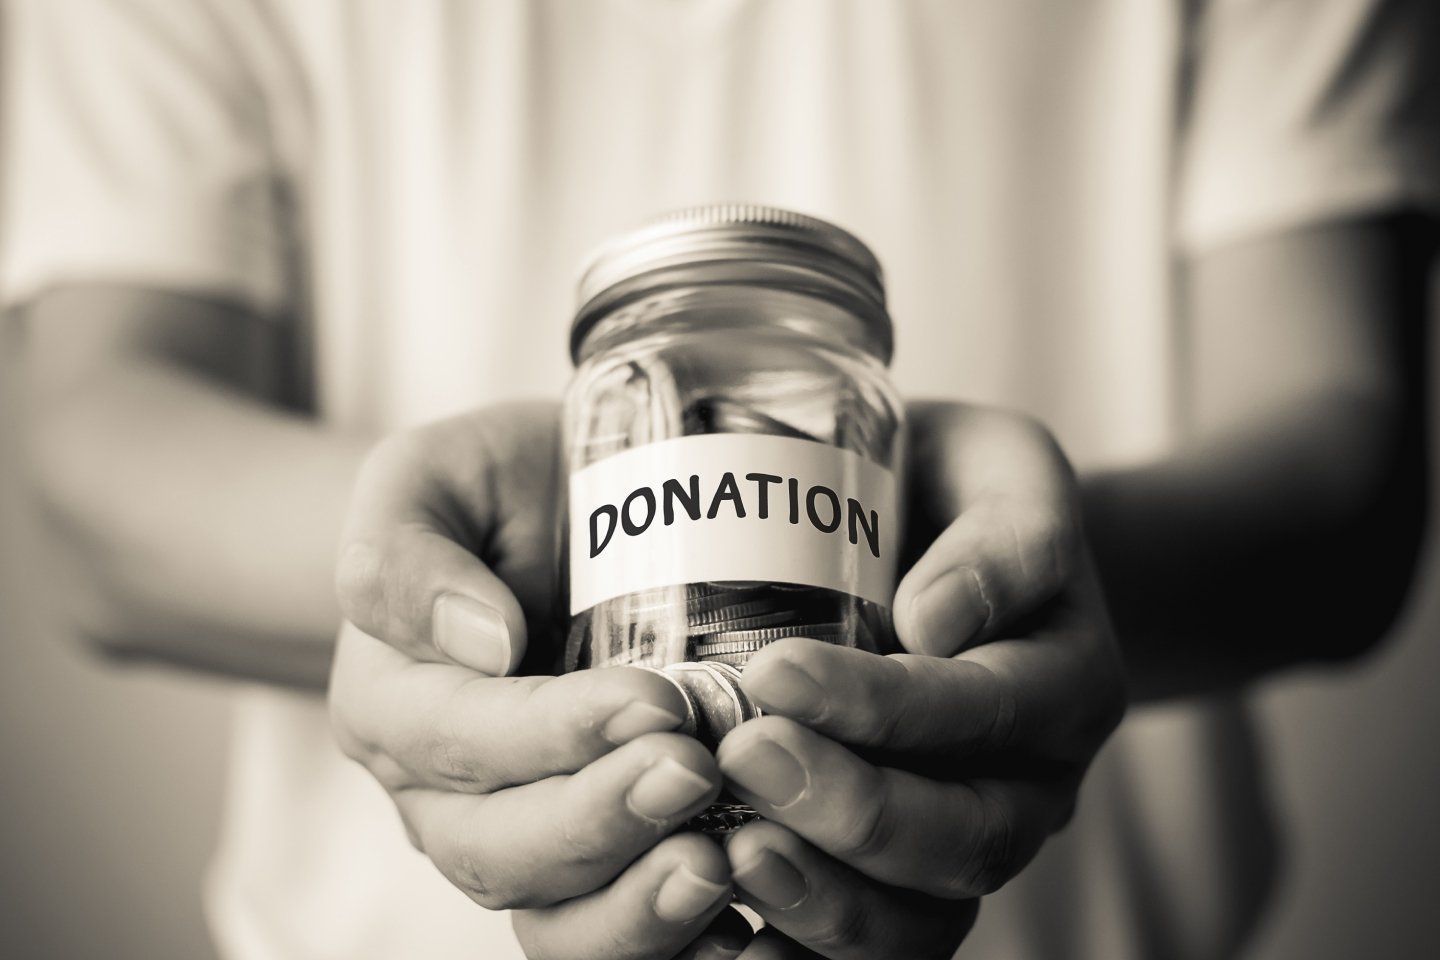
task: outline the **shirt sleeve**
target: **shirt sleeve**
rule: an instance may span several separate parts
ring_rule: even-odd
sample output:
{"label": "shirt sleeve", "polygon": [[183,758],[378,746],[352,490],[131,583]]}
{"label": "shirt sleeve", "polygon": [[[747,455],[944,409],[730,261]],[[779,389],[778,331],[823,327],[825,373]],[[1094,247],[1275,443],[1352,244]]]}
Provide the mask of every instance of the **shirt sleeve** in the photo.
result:
{"label": "shirt sleeve", "polygon": [[238,46],[212,4],[191,0],[11,0],[5,31],[3,133],[0,137],[0,296],[7,305],[22,302],[48,287],[71,282],[123,282],[237,299],[263,315],[279,315],[288,298],[283,184],[268,141],[263,93],[244,67]]}
{"label": "shirt sleeve", "polygon": [[1435,0],[1208,0],[1190,26],[1188,40],[1191,66],[1187,115],[1181,131],[1176,224],[1180,248],[1192,251],[1316,220],[1404,206],[1440,208],[1440,3]]}

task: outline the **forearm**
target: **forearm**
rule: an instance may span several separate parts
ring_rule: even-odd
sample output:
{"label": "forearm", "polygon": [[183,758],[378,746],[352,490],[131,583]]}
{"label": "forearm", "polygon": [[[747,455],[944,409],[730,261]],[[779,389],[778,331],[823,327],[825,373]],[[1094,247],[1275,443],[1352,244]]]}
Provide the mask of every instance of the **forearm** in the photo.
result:
{"label": "forearm", "polygon": [[1437,238],[1436,223],[1420,214],[1396,212],[1323,221],[1193,254],[1184,261],[1178,287],[1184,364],[1179,381],[1179,449],[1154,464],[1086,478],[1084,493],[1086,519],[1137,697],[1180,695],[1237,684],[1291,663],[1350,656],[1369,648],[1387,631],[1407,590],[1424,520],[1429,290]]}
{"label": "forearm", "polygon": [[339,618],[332,587],[333,555],[351,482],[365,445],[360,438],[342,436],[167,362],[131,359],[101,368],[62,398],[42,403],[31,434],[38,490],[65,554],[74,559],[70,608],[81,631],[108,651],[242,677],[313,687],[323,686]]}
{"label": "forearm", "polygon": [[1128,664],[1133,696],[1140,699],[1201,693],[1239,684],[1294,663],[1348,657],[1367,649],[1385,634],[1403,601],[1421,536],[1426,492],[1424,449],[1418,414],[1379,410],[1350,398],[1301,404],[1291,413],[1227,435],[1197,442],[1174,456],[1151,465],[1091,476],[1084,483],[1086,521]]}

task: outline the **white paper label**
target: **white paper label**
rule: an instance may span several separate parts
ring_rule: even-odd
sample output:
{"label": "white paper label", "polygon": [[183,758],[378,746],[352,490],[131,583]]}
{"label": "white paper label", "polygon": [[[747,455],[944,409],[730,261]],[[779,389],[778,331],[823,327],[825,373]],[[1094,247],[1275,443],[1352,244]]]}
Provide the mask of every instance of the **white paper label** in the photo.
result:
{"label": "white paper label", "polygon": [[621,452],[578,471],[569,480],[571,614],[631,592],[681,583],[722,580],[754,580],[792,583],[843,591],[887,607],[893,599],[897,526],[895,479],[890,471],[854,453],[818,442],[757,434],[712,434],[671,439]]}

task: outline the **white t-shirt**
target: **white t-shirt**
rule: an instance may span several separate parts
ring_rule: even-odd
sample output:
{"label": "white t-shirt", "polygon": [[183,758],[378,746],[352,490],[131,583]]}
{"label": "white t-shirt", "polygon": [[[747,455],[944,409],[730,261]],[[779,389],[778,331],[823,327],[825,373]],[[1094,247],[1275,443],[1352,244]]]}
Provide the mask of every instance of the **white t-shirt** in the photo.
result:
{"label": "white t-shirt", "polygon": [[[856,231],[883,259],[898,334],[893,376],[903,393],[975,399],[1023,408],[1047,420],[1081,467],[1154,458],[1172,442],[1179,396],[1170,267],[1176,254],[1320,218],[1440,198],[1439,86],[1423,40],[1440,32],[1433,0],[1213,0],[1208,5],[1117,0],[935,0],[572,0],[433,3],[426,0],[15,0],[8,29],[2,286],[11,303],[65,281],[120,281],[232,297],[303,332],[324,417],[338,424],[388,430],[501,398],[557,395],[570,371],[566,342],[576,264],[595,242],[669,208],[724,200],[775,204],[821,215]],[[1255,905],[1254,854],[1266,846],[1265,814],[1239,703],[1223,701],[1134,711],[1090,772],[1075,820],[1019,879],[988,901],[961,956],[1103,958],[1224,954]],[[409,846],[386,795],[333,747],[319,699],[257,688],[240,698],[226,824],[211,878],[209,905],[221,950],[235,960],[519,957],[507,917],[476,908]]]}

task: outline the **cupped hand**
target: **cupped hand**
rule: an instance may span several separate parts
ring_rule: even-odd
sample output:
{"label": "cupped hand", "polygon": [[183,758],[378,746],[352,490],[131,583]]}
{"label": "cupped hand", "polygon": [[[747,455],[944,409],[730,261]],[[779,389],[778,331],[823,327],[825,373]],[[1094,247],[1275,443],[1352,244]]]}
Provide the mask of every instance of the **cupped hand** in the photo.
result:
{"label": "cupped hand", "polygon": [[976,407],[934,403],[911,409],[910,541],[919,558],[900,583],[894,607],[897,635],[909,653],[882,656],[803,639],[779,640],[754,657],[741,683],[769,715],[737,727],[719,747],[718,763],[733,791],[765,817],[734,834],[726,848],[740,898],[763,917],[771,929],[746,949],[744,960],[788,960],[816,954],[830,958],[950,958],[972,925],[980,896],[994,891],[1020,870],[1072,813],[1078,787],[1090,760],[1124,713],[1124,683],[1119,653],[1084,541],[1071,469],[1048,434],[1026,418]]}
{"label": "cupped hand", "polygon": [[367,767],[394,799],[410,838],[454,884],[485,908],[514,910],[514,926],[527,955],[538,960],[661,960],[725,946],[731,956],[750,940],[750,926],[728,906],[731,890],[729,865],[721,848],[703,836],[675,831],[719,794],[720,776],[714,759],[697,741],[676,732],[686,709],[677,688],[656,674],[634,668],[609,668],[560,676],[508,676],[519,669],[548,667],[553,651],[528,649],[527,637],[552,611],[557,467],[556,411],[551,405],[493,408],[398,435],[376,448],[360,475],[338,565],[337,586],[347,623],[340,637],[329,695],[334,730],[344,751]]}

